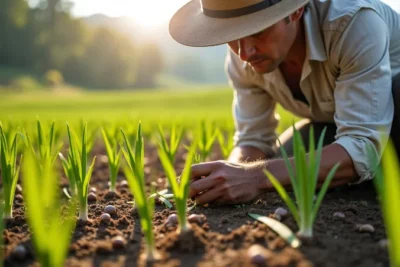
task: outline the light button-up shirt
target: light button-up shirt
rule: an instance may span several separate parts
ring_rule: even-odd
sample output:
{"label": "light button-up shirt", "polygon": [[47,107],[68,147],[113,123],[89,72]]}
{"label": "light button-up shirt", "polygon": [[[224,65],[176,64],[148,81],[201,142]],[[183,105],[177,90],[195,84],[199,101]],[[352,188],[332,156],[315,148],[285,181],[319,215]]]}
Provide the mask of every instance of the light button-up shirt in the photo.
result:
{"label": "light button-up shirt", "polygon": [[306,59],[303,67],[300,87],[309,105],[294,98],[279,69],[263,75],[255,73],[249,64],[240,60],[240,58],[229,49],[226,62],[226,69],[230,84],[234,89],[233,112],[236,130],[235,139],[235,146],[246,145],[258,147],[269,156],[276,148],[276,130],[279,119],[274,112],[277,103],[287,110],[300,117],[309,118],[313,121],[324,122],[335,122],[337,126],[336,143],[342,146],[352,158],[355,169],[360,178],[359,182],[372,179],[373,175],[368,157],[367,146],[373,147],[377,156],[381,156],[387,141],[382,135],[388,137],[391,129],[394,107],[391,91],[393,77],[400,72],[400,15],[378,0],[310,0],[310,8],[303,15],[306,38]]}

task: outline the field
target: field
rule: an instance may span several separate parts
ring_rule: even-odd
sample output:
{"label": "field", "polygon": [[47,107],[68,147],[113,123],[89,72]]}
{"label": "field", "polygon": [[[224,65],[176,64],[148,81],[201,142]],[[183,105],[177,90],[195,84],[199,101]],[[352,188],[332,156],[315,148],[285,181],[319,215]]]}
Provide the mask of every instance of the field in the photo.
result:
{"label": "field", "polygon": [[[72,231],[71,241],[67,247],[65,266],[145,266],[143,259],[146,249],[146,240],[139,217],[141,213],[130,203],[135,200],[126,179],[126,170],[118,169],[116,194],[110,192],[109,158],[101,134],[100,127],[110,127],[110,132],[120,127],[135,138],[138,122],[142,122],[144,141],[144,176],[148,187],[151,183],[157,192],[167,187],[166,175],[157,150],[157,126],[162,125],[169,130],[173,125],[184,126],[187,130],[178,149],[174,166],[178,174],[182,171],[188,154],[185,147],[190,145],[204,119],[211,122],[227,136],[233,133],[233,125],[231,113],[232,91],[227,88],[198,88],[194,90],[168,91],[164,90],[103,92],[31,92],[24,94],[5,94],[0,99],[0,119],[6,132],[11,133],[13,129],[25,130],[32,139],[35,135],[37,118],[48,128],[54,120],[64,145],[60,151],[66,155],[68,144],[66,122],[74,126],[79,137],[81,121],[88,122],[88,139],[94,143],[88,162],[96,155],[89,192],[94,192],[89,200],[88,212],[89,222],[78,221]],[[178,226],[167,222],[171,214],[176,213],[174,202],[171,198],[172,208],[167,208],[160,200],[156,200],[153,221],[153,230],[156,248],[161,256],[154,266],[389,266],[388,248],[385,244],[386,234],[379,201],[372,182],[356,186],[349,186],[329,190],[318,213],[314,227],[314,237],[303,241],[299,248],[290,247],[282,237],[265,225],[249,217],[248,212],[273,217],[277,208],[287,208],[277,193],[265,193],[250,203],[238,205],[197,205],[187,213],[201,215],[190,221],[192,230],[190,238],[184,242],[176,230]],[[30,229],[25,200],[27,189],[22,181],[31,174],[23,171],[21,175],[14,202],[14,218],[6,221],[4,233],[5,249],[4,266],[34,266],[39,263],[32,236],[36,233]],[[57,177],[61,177],[58,189],[64,204],[69,200],[61,191],[70,185],[58,157],[55,164]],[[289,127],[295,118],[279,108],[278,111],[281,117],[280,132]],[[224,155],[216,140],[207,160],[222,160]],[[299,228],[290,214],[280,219],[295,233]],[[107,205],[113,205],[117,211],[110,212],[111,220],[107,222],[100,218]],[[114,242],[116,235],[123,238],[121,243]],[[372,225],[373,230],[360,227],[367,224]],[[194,205],[193,200],[188,200],[188,206]],[[90,135],[95,129],[97,134]],[[47,194],[41,191],[36,194]],[[57,238],[51,242],[59,242]]]}

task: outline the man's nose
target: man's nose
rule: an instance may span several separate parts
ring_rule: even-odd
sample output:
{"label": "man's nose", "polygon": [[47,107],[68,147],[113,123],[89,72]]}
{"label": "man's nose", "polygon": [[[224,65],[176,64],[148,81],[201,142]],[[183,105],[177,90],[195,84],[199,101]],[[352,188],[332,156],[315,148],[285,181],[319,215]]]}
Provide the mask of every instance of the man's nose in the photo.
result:
{"label": "man's nose", "polygon": [[243,38],[239,40],[238,41],[239,48],[238,52],[240,59],[247,62],[249,58],[255,54],[256,53],[256,49],[253,44],[251,40],[248,38]]}

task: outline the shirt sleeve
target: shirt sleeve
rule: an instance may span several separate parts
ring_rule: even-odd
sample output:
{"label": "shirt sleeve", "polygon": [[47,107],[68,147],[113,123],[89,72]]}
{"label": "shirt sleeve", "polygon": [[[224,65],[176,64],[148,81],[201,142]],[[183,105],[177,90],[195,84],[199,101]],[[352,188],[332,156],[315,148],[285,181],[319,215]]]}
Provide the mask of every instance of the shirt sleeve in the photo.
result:
{"label": "shirt sleeve", "polygon": [[[275,130],[278,124],[278,119],[275,115],[275,109],[276,103],[267,91],[257,84],[257,76],[251,77],[251,71],[241,59],[229,49],[226,60],[225,67],[230,86],[234,89],[234,95],[232,109],[236,132],[234,136],[234,146],[242,146],[246,145],[256,147],[263,151],[268,156],[273,156],[277,137]],[[260,77],[258,79],[260,82]]]}
{"label": "shirt sleeve", "polygon": [[337,127],[336,143],[342,146],[352,158],[356,172],[360,178],[356,184],[373,178],[372,168],[368,156],[368,147],[372,147],[374,152],[380,159],[390,133],[394,111],[393,99],[391,91],[392,83],[389,50],[390,37],[385,21],[374,11],[370,9],[361,9],[353,18],[346,29],[340,37],[331,56],[335,63],[339,66],[340,74],[337,80],[334,94],[336,111],[334,117]]}

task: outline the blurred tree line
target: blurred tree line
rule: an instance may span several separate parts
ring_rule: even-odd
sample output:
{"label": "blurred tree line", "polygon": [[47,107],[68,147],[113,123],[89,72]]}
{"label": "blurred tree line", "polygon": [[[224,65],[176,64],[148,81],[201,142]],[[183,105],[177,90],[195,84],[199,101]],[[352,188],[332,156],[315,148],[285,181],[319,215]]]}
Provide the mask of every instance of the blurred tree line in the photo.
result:
{"label": "blurred tree line", "polygon": [[60,72],[67,82],[83,86],[97,88],[154,87],[156,76],[162,71],[163,65],[162,56],[158,46],[150,44],[135,45],[132,40],[122,34],[107,28],[99,27],[95,28],[87,26],[84,21],[72,17],[70,13],[72,4],[65,0],[40,0],[37,6],[31,9],[26,0],[0,0],[0,65],[23,69],[42,74],[56,71]]}

